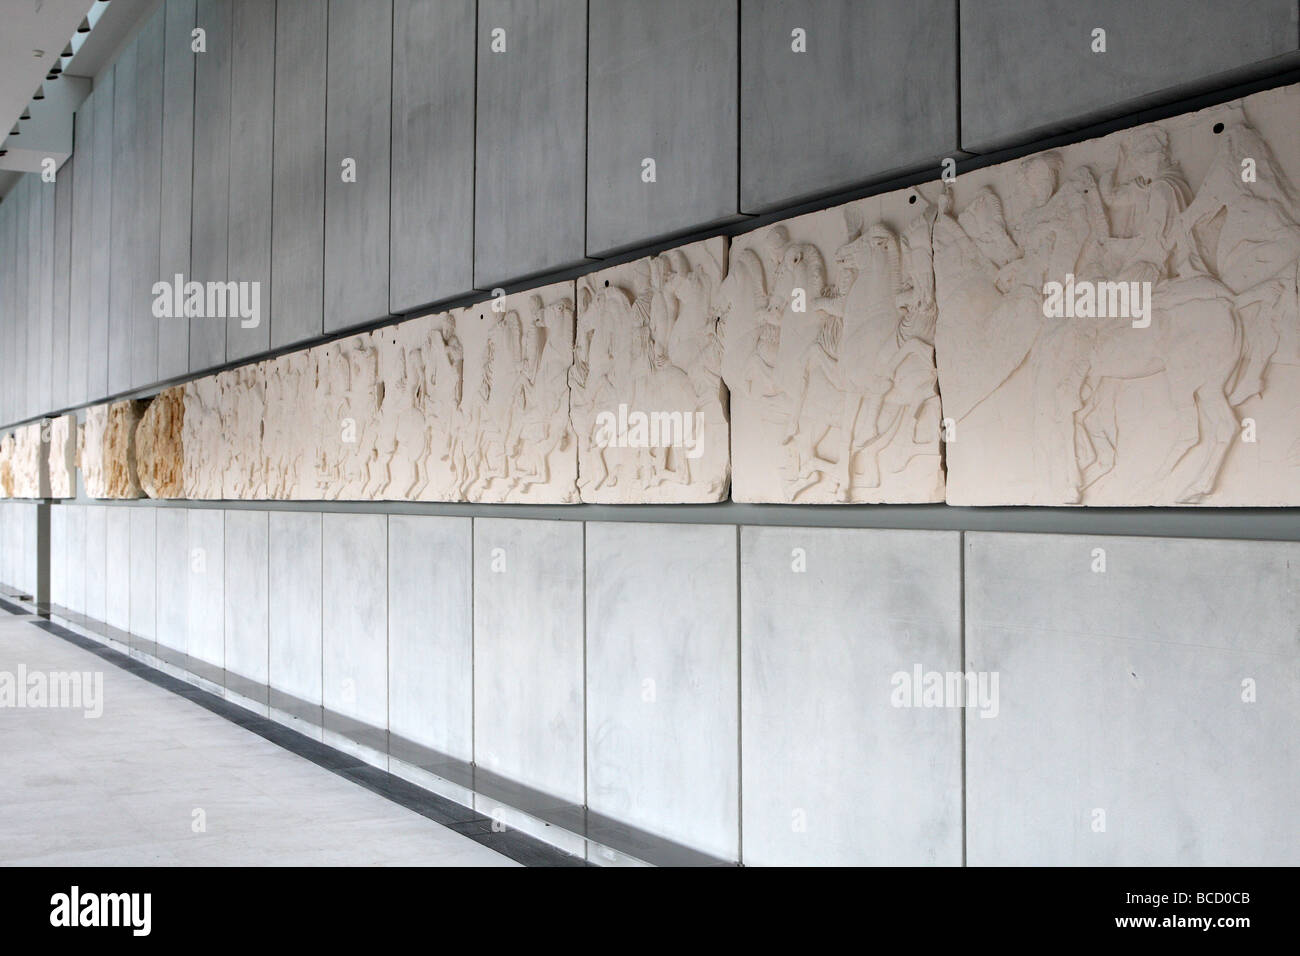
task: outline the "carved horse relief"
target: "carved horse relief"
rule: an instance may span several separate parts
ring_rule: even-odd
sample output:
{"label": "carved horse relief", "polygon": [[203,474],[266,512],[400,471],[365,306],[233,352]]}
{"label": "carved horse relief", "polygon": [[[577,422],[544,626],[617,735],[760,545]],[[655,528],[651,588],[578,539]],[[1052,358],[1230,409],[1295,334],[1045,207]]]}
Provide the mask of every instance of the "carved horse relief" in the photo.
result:
{"label": "carved horse relief", "polygon": [[431,437],[431,451],[425,467],[430,477],[421,498],[437,500],[457,500],[460,477],[466,468],[460,438],[460,406],[463,384],[463,348],[457,335],[455,314],[446,313],[435,317],[431,326],[424,366],[426,378],[424,391]]}
{"label": "carved horse relief", "polygon": [[741,238],[733,248],[732,278],[723,288],[725,342],[722,368],[732,390],[736,494],[741,500],[831,502],[870,500],[938,500],[942,486],[933,351],[933,282],[929,250],[932,211],[898,202],[914,222],[905,227],[908,274],[904,275],[904,244],[890,222],[866,215],[876,199],[816,213]]}
{"label": "carved horse relief", "polygon": [[[1300,246],[1297,199],[1286,170],[1246,112],[1256,108],[1269,129],[1296,140],[1283,117],[1295,90],[1280,90],[1231,104],[966,175],[943,201],[934,234],[940,321],[937,340],[945,413],[955,419],[959,437],[949,450],[950,499],[956,503],[1117,504],[1259,503],[1250,483],[1262,479],[1270,500],[1286,499],[1286,450],[1297,438],[1294,407],[1269,387],[1295,390],[1300,378],[1280,369],[1300,367],[1297,278]],[[1068,313],[1052,312],[1048,295],[1052,283],[1071,296]],[[1268,419],[1269,446],[1246,450],[1261,415]],[[1117,314],[1104,304],[1128,302],[1131,296],[1146,312]],[[1000,184],[1008,184],[1010,221],[1001,222]]]}
{"label": "carved horse relief", "polygon": [[726,495],[729,475],[729,433],[725,391],[720,374],[723,359],[718,335],[719,301],[726,286],[725,240],[712,239],[594,273],[578,280],[577,346],[574,372],[570,379],[570,409],[579,449],[579,488],[584,502],[690,502],[719,500]]}
{"label": "carved horse relief", "polygon": [[[568,384],[574,358],[573,283],[567,281],[452,313],[458,354],[454,359],[449,352],[438,364],[438,376],[447,381],[452,362],[461,362],[463,379],[451,441],[458,497],[472,501],[569,503],[578,501],[576,485],[577,450],[569,419]],[[439,404],[450,404],[450,394],[445,392]]]}

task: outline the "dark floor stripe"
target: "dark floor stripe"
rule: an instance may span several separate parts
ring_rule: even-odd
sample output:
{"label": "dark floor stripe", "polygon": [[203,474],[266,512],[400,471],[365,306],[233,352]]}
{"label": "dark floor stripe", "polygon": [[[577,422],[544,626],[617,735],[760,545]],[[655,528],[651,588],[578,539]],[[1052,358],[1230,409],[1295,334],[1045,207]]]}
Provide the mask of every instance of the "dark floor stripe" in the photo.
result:
{"label": "dark floor stripe", "polygon": [[28,616],[31,612],[0,597],[0,608],[13,615]]}

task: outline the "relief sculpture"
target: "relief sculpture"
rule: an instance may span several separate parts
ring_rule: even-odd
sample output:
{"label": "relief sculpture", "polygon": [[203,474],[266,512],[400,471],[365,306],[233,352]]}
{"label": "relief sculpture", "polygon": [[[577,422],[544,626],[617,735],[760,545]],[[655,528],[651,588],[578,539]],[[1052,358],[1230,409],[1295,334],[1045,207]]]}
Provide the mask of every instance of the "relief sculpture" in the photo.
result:
{"label": "relief sculpture", "polygon": [[136,448],[136,429],[144,410],[145,402],[128,400],[89,407],[86,412],[86,421],[81,432],[80,465],[86,492],[89,497],[101,499],[128,499],[144,497],[137,473]]}
{"label": "relief sculpture", "polygon": [[0,478],[7,492],[6,497],[33,499],[48,497],[50,492],[49,485],[48,466],[45,460],[45,448],[42,441],[43,433],[49,426],[43,423],[33,423],[16,428],[11,436],[6,436],[4,447],[4,464],[7,468],[7,479]]}
{"label": "relief sculpture", "polygon": [[316,380],[316,368],[312,349],[284,354],[263,364],[265,379],[265,406],[262,443],[263,469],[267,498],[280,500],[307,499],[314,497],[315,473],[313,466],[313,434],[311,412]]}
{"label": "relief sculpture", "polygon": [[1300,261],[1300,211],[1292,183],[1300,150],[1295,124],[1298,95],[1293,87],[967,174],[936,197],[935,262],[939,306],[938,355],[945,414],[952,422],[947,500],[955,504],[1126,505],[1280,505],[1300,502],[1300,352],[1297,348],[1297,265]]}
{"label": "relief sculpture", "polygon": [[48,496],[55,498],[72,498],[76,496],[75,466],[77,433],[75,416],[68,414],[49,419],[46,425],[49,437],[47,456],[47,467],[49,483]]}
{"label": "relief sculpture", "polygon": [[429,491],[429,459],[433,426],[426,398],[425,355],[433,325],[429,319],[421,318],[380,330],[379,372],[382,394],[375,433],[375,462],[370,469],[376,473],[371,483],[375,495],[391,500],[418,500]]}
{"label": "relief sculpture", "polygon": [[[446,313],[419,317],[187,382],[154,398],[139,428],[140,402],[88,408],[79,462],[90,496],[190,498],[656,504],[721,501],[824,504],[949,502],[956,505],[1285,506],[1300,504],[1300,178],[1300,87],[1294,86],[761,227],[730,240],[714,238]],[[59,418],[44,445],[39,424],[0,439],[0,492],[14,496],[69,495],[73,422]]]}
{"label": "relief sculpture", "polygon": [[464,350],[457,332],[457,321],[454,312],[432,316],[428,339],[422,351],[424,379],[423,397],[429,426],[429,449],[424,466],[424,489],[420,493],[420,500],[452,501],[460,500],[460,476],[464,471],[464,462],[457,431],[463,390]]}
{"label": "relief sculpture", "polygon": [[0,498],[9,498],[14,497],[13,462],[13,455],[15,440],[13,433],[7,433],[0,437]]}
{"label": "relief sculpture", "polygon": [[[185,498],[201,500],[218,500],[222,498],[222,487],[229,439],[222,432],[222,394],[218,375],[209,375],[184,383],[183,391],[182,447],[183,451],[182,482]],[[86,437],[89,445],[89,426]],[[83,471],[87,468],[83,460]]]}
{"label": "relief sculpture", "polygon": [[454,313],[462,378],[461,394],[452,435],[455,450],[452,456],[461,500],[484,502],[543,502],[559,504],[577,503],[577,442],[570,419],[568,380],[573,365],[575,320],[574,283],[564,282],[527,292],[503,297]]}
{"label": "relief sculpture", "polygon": [[85,424],[80,428],[81,438],[79,461],[86,493],[91,498],[108,498],[103,455],[104,449],[104,439],[108,423],[108,405],[96,405],[87,408]]}
{"label": "relief sculpture", "polygon": [[316,498],[328,500],[381,500],[387,487],[387,462],[381,460],[379,452],[380,412],[384,399],[380,374],[379,333],[371,332],[347,337],[312,349],[317,370],[316,401],[312,408],[316,441],[313,451]]}
{"label": "relief sculpture", "polygon": [[726,388],[721,379],[720,298],[727,272],[727,242],[719,237],[586,275],[578,280],[578,321],[575,357],[570,380],[572,425],[578,438],[578,485],[583,502],[616,503],[693,503],[725,500],[730,482],[730,440]]}
{"label": "relief sculpture", "polygon": [[223,396],[220,416],[226,451],[222,458],[222,498],[234,500],[257,500],[266,498],[265,462],[263,450],[263,437],[265,414],[266,363],[258,362],[217,374]]}
{"label": "relief sculpture", "polygon": [[140,485],[145,494],[152,498],[184,498],[183,471],[183,447],[184,387],[177,386],[163,391],[150,401],[136,429],[136,454]]}
{"label": "relief sculpture", "polygon": [[737,238],[733,243],[729,275],[724,293],[724,376],[732,395],[733,497],[739,501],[811,503],[925,502],[943,500],[939,406],[933,345],[936,310],[930,249],[935,211],[909,190],[799,217]]}
{"label": "relief sculpture", "polygon": [[103,435],[104,495],[92,496],[115,499],[128,499],[144,497],[138,478],[136,454],[136,430],[145,408],[145,402],[134,400],[113,402],[108,408],[107,423]]}

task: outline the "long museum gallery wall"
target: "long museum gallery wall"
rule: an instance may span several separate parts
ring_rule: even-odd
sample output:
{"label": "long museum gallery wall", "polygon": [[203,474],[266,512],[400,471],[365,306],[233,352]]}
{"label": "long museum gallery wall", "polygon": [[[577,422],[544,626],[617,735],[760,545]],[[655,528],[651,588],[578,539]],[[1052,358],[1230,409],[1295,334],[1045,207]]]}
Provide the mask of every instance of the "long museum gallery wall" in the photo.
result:
{"label": "long museum gallery wall", "polygon": [[1300,87],[1294,85],[958,176],[798,217],[726,240],[712,239],[469,307],[421,317],[189,381],[151,398],[90,407],[79,429],[69,415],[20,428],[0,440],[0,494],[14,498],[73,497],[75,458],[91,498],[657,503],[716,502],[853,503],[944,502],[963,505],[1300,506],[1300,128]]}

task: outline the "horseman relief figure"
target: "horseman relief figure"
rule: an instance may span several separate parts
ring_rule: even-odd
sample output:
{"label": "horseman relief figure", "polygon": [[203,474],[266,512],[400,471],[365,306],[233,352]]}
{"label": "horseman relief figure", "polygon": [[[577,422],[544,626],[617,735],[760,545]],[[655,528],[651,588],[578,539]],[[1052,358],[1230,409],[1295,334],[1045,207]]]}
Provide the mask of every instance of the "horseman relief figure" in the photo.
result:
{"label": "horseman relief figure", "polygon": [[930,242],[936,212],[911,190],[800,217],[736,238],[722,298],[723,375],[732,395],[734,498],[741,501],[812,503],[931,502],[943,500],[939,405],[934,358],[935,301]]}
{"label": "horseman relief figure", "polygon": [[456,500],[558,504],[577,503],[577,441],[570,424],[568,380],[574,361],[574,284],[570,281],[504,297],[497,308],[491,303],[452,312],[460,354],[463,383],[451,435],[451,456],[456,477]]}
{"label": "horseman relief figure", "polygon": [[[964,175],[935,195],[934,261],[939,317],[936,345],[945,416],[953,418],[957,438],[947,449],[949,503],[968,505],[1293,505],[1300,502],[1300,473],[1291,451],[1300,439],[1300,350],[1297,346],[1297,269],[1300,262],[1300,212],[1293,183],[1300,172],[1300,139],[1294,120],[1300,97],[1294,86]],[[1047,310],[1044,295],[1062,285],[1081,294],[1079,309]],[[1093,307],[1127,299],[1146,304],[1142,316]]]}
{"label": "horseman relief figure", "polygon": [[717,327],[726,269],[726,242],[719,237],[590,274],[578,280],[577,354],[569,380],[571,416],[579,450],[578,487],[584,502],[615,503],[692,503],[724,500],[731,475],[726,386],[722,382],[723,355]]}

